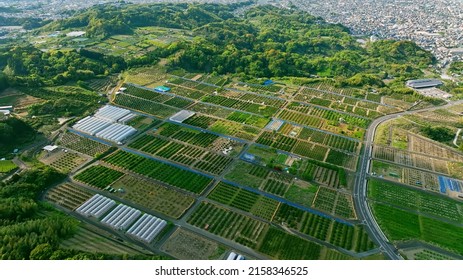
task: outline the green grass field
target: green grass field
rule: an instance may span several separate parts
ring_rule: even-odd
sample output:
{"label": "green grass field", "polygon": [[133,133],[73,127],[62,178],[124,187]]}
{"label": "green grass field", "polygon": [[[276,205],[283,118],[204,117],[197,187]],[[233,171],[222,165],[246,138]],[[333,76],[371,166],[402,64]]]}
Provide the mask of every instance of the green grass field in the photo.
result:
{"label": "green grass field", "polygon": [[440,221],[384,205],[375,203],[373,206],[374,213],[379,224],[389,238],[395,241],[408,240],[420,240],[437,245],[445,249],[455,251],[456,253],[463,254],[463,228]]}
{"label": "green grass field", "polygon": [[15,164],[10,160],[2,160],[4,161],[0,161],[0,173],[7,173],[17,168],[16,164]]}
{"label": "green grass field", "polygon": [[441,196],[428,193],[419,190],[415,190],[383,181],[375,180],[371,180],[369,184],[369,195],[372,199],[396,206],[403,207],[448,220],[463,223],[463,203]]}

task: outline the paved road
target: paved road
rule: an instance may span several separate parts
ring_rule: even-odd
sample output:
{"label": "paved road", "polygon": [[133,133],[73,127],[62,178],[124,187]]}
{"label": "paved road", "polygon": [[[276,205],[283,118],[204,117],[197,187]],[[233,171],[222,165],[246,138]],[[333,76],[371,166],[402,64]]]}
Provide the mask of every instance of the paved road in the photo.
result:
{"label": "paved road", "polygon": [[369,172],[372,160],[372,147],[376,130],[380,124],[386,121],[406,115],[447,108],[456,105],[463,104],[463,100],[450,102],[446,105],[411,111],[407,111],[389,115],[374,120],[370,125],[366,131],[365,146],[364,154],[360,158],[360,164],[354,188],[354,202],[358,217],[365,225],[367,230],[374,242],[380,246],[380,248],[387,257],[394,260],[398,260],[403,259],[394,246],[389,241],[380,228],[375,219],[368,204],[367,197],[367,192],[368,172]]}

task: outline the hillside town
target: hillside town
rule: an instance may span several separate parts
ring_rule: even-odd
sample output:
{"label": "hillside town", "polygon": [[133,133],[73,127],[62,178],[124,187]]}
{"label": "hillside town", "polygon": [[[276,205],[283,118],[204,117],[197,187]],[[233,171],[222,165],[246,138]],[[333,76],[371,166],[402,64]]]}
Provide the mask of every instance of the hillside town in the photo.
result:
{"label": "hillside town", "polygon": [[463,27],[461,23],[463,16],[463,2],[456,0],[443,1],[445,0],[428,1],[410,0],[406,1],[394,0],[342,0],[311,1],[301,0],[294,0],[289,2],[310,13],[325,18],[328,22],[340,23],[349,27],[355,35],[368,35],[374,40],[378,38],[388,38],[402,40],[411,40],[416,42],[425,49],[432,51],[443,67],[450,62],[461,59],[463,55]]}

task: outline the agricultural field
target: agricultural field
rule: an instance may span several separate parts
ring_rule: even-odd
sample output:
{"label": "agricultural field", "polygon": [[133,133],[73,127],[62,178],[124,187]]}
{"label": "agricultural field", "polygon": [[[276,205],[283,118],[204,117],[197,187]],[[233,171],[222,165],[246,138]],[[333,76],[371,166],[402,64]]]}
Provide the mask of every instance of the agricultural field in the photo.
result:
{"label": "agricultural field", "polygon": [[201,130],[188,128],[175,124],[171,123],[165,123],[157,130],[156,134],[189,144],[193,145],[218,153],[226,154],[230,156],[234,156],[240,153],[244,146],[244,144],[235,140],[229,138],[218,136],[214,134]]}
{"label": "agricultural field", "polygon": [[307,207],[311,207],[316,194],[318,190],[318,186],[309,183],[304,181],[294,181],[294,184],[290,186],[288,190],[284,196],[287,200],[301,205]]}
{"label": "agricultural field", "polygon": [[100,189],[103,189],[109,186],[118,179],[125,174],[121,172],[101,165],[95,165],[86,169],[82,172],[73,177],[74,179],[81,182]]}
{"label": "agricultural field", "polygon": [[103,159],[106,163],[147,177],[169,185],[181,189],[197,194],[201,193],[212,181],[210,178],[181,168],[158,161],[154,159],[149,159],[145,157],[127,152],[123,151],[118,151]]}
{"label": "agricultural field", "polygon": [[107,93],[111,90],[110,89],[116,86],[118,79],[117,75],[112,75],[105,78],[91,80],[87,82],[86,81],[87,86],[96,92],[103,93]]}
{"label": "agricultural field", "polygon": [[342,151],[350,153],[358,154],[361,143],[356,140],[349,138],[332,134],[317,130],[288,123],[284,123],[278,131],[281,134],[286,136],[295,138],[302,141],[306,141],[312,143],[322,145]]}
{"label": "agricultural field", "polygon": [[393,107],[387,107],[381,104],[381,96],[373,94],[369,94],[367,98],[352,96],[348,96],[337,93],[318,90],[318,89],[302,87],[295,97],[295,100],[314,105],[325,107],[361,116],[361,117],[376,118],[384,115],[383,110],[389,110],[389,113],[398,112],[400,109]]}
{"label": "agricultural field", "polygon": [[278,118],[301,125],[313,128],[325,130],[334,133],[348,136],[353,138],[362,139],[366,128],[371,121],[371,120],[358,116],[354,116],[340,112],[304,104],[293,102],[286,107],[278,116]]}
{"label": "agricultural field", "polygon": [[270,226],[265,223],[252,218],[224,208],[211,203],[207,203],[203,202],[189,218],[188,223],[196,227],[222,237],[243,245],[253,249],[256,249],[263,239]]}
{"label": "agricultural field", "polygon": [[347,219],[356,219],[356,216],[354,208],[352,195],[332,189],[324,187],[320,187],[315,197],[311,206],[329,214],[341,217]]}
{"label": "agricultural field", "polygon": [[208,198],[222,204],[231,206],[254,215],[262,218],[266,220],[271,221],[280,203],[274,200],[249,191],[227,184],[220,182],[208,196]]}
{"label": "agricultural field", "polygon": [[29,106],[35,104],[39,104],[45,102],[45,100],[25,94],[15,89],[10,88],[0,92],[0,106],[13,106],[15,110],[16,111],[25,109]]}
{"label": "agricultural field", "polygon": [[103,154],[109,150],[110,146],[101,143],[84,137],[78,135],[70,132],[66,132],[61,138],[58,143],[60,145],[75,151],[94,157],[96,157]]}
{"label": "agricultural field", "polygon": [[231,169],[225,176],[225,179],[235,182],[239,184],[261,190],[267,192],[280,196],[284,196],[291,183],[294,178],[292,176],[257,165],[252,164],[242,161],[237,161],[235,165]]}
{"label": "agricultural field", "polygon": [[[223,154],[214,153],[202,148],[196,146],[192,146],[158,136],[153,136],[148,134],[144,134],[129,145],[129,147],[142,151],[146,153],[170,160],[189,167],[212,174],[219,174],[223,172],[233,159],[230,157]],[[208,141],[208,139],[199,139],[203,141]]]}
{"label": "agricultural field", "polygon": [[421,240],[443,248],[450,251],[463,255],[463,244],[461,241],[461,237],[463,234],[463,228],[459,226],[453,225],[442,221],[429,218],[416,214],[378,203],[373,203],[372,206],[373,211],[379,224],[387,236],[392,240],[397,242],[409,240]]}
{"label": "agricultural field", "polygon": [[72,171],[81,165],[88,161],[88,159],[81,155],[77,153],[66,151],[59,150],[54,152],[49,153],[44,151],[40,160],[44,163],[64,173],[67,173]]}
{"label": "agricultural field", "polygon": [[174,257],[181,260],[212,260],[223,259],[226,251],[226,247],[214,241],[208,239],[197,234],[182,228],[178,228],[161,247],[161,250]]}
{"label": "agricultural field", "polygon": [[271,227],[266,235],[262,245],[259,250],[263,253],[272,257],[276,259],[287,260],[316,260],[320,258],[320,253],[322,248],[323,247],[315,243],[287,233],[278,229]]}
{"label": "agricultural field", "polygon": [[459,174],[463,171],[463,167],[461,163],[456,165],[454,165],[454,169],[450,169],[448,165],[452,162],[447,161],[449,160],[430,157],[430,155],[420,154],[410,152],[401,150],[395,148],[375,145],[373,149],[373,157],[378,159],[387,161],[411,167],[423,169],[430,171],[452,176],[454,174]]}
{"label": "agricultural field", "polygon": [[461,202],[441,196],[432,194],[418,190],[415,190],[401,186],[377,180],[370,180],[368,188],[368,193],[370,198],[376,201],[389,204],[394,206],[408,209],[418,211],[421,213],[433,216],[437,218],[442,218],[454,222],[463,223],[463,202]]}
{"label": "agricultural field", "polygon": [[439,183],[438,179],[438,175],[417,169],[403,167],[389,163],[377,161],[373,161],[372,170],[373,176],[377,176],[384,179],[395,182],[399,182],[411,186],[436,192],[440,191]]}
{"label": "agricultural field", "polygon": [[146,67],[142,68],[138,68],[127,71],[125,73],[124,81],[127,83],[131,83],[139,85],[144,86],[150,85],[154,83],[160,83],[165,80],[168,76],[165,71],[162,67]]}
{"label": "agricultural field", "polygon": [[420,248],[415,248],[411,249],[405,249],[401,250],[402,254],[406,256],[408,260],[456,260],[456,258],[452,258],[451,256],[442,254],[442,253],[430,249]]}
{"label": "agricultural field", "polygon": [[76,233],[70,238],[65,240],[60,243],[60,247],[66,249],[78,250],[86,252],[95,253],[113,254],[122,255],[136,255],[149,254],[149,252],[145,252],[140,249],[136,249],[129,246],[124,243],[116,241],[107,237],[103,235],[104,233],[100,234],[98,229],[88,225],[80,225],[78,228]]}
{"label": "agricultural field", "polygon": [[123,192],[116,193],[117,196],[125,200],[128,200],[143,207],[166,215],[176,219],[180,218],[190,206],[194,203],[195,199],[191,196],[178,191],[148,180],[140,179],[130,175],[125,175],[111,185],[113,189],[123,189]]}
{"label": "agricultural field", "polygon": [[332,150],[324,146],[310,142],[303,141],[290,137],[265,131],[260,136],[257,140],[256,143],[268,146],[280,150],[293,153],[310,159],[333,164],[350,169],[355,170],[357,164],[358,156],[348,154],[347,153],[335,150]]}
{"label": "agricultural field", "polygon": [[374,248],[374,243],[369,238],[363,227],[350,225],[316,214],[305,211],[286,204],[281,204],[273,222],[295,230],[323,241],[326,241],[336,246],[357,252],[366,251],[370,250]]}
{"label": "agricultural field", "polygon": [[147,117],[143,116],[138,116],[128,122],[127,125],[131,126],[139,131],[144,131],[148,129],[156,126],[160,124],[161,122],[160,120]]}
{"label": "agricultural field", "polygon": [[55,204],[70,210],[73,210],[82,204],[94,195],[87,190],[72,184],[68,183],[49,189],[45,195],[45,199]]}
{"label": "agricultural field", "polygon": [[17,166],[13,161],[9,160],[3,160],[1,161],[0,162],[0,173],[8,173],[12,171],[17,168]]}
{"label": "agricultural field", "polygon": [[120,106],[136,111],[149,114],[161,119],[163,119],[175,114],[181,110],[170,106],[166,105],[149,100],[129,95],[125,94],[117,94],[112,102]]}

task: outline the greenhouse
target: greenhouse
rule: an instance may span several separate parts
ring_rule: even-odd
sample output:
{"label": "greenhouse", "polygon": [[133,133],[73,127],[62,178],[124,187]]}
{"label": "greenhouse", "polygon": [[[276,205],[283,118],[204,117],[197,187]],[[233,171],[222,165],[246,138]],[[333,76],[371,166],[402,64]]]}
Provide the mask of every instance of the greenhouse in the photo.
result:
{"label": "greenhouse", "polygon": [[144,242],[149,243],[158,235],[167,224],[167,222],[161,219],[148,214],[145,214],[126,232],[130,235],[135,238]]}
{"label": "greenhouse", "polygon": [[97,194],[95,195],[85,202],[75,210],[78,213],[87,217],[92,217],[97,218],[99,219],[101,217],[111,209],[116,203],[115,201],[108,198],[104,196]]}

